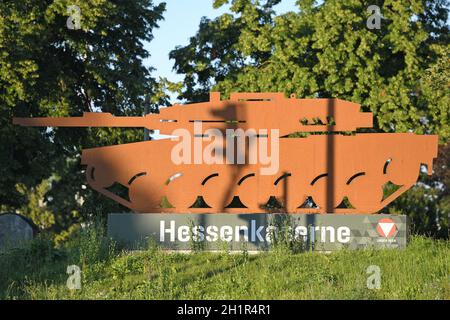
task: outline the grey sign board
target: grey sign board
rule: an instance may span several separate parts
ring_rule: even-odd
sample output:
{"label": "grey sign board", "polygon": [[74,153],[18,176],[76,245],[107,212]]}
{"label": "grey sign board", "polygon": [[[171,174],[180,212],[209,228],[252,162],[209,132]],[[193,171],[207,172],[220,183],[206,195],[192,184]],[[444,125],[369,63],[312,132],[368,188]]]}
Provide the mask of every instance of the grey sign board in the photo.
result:
{"label": "grey sign board", "polygon": [[108,218],[108,233],[113,239],[131,249],[139,249],[146,246],[150,242],[154,242],[162,248],[170,250],[190,250],[198,248],[206,250],[243,250],[254,251],[270,249],[274,244],[281,242],[307,250],[330,251],[346,248],[353,249],[370,247],[385,248],[405,248],[408,238],[408,218],[403,215],[387,215],[383,214],[369,215],[302,214],[149,214],[110,214]]}

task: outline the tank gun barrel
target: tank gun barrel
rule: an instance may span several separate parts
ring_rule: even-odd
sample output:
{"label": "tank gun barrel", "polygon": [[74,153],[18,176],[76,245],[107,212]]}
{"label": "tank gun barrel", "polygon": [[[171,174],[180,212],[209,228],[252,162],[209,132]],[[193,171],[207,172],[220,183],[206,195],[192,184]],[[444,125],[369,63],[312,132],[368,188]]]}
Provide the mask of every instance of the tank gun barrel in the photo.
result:
{"label": "tank gun barrel", "polygon": [[58,127],[128,127],[153,129],[149,127],[149,115],[142,117],[116,117],[109,113],[90,112],[86,112],[80,117],[45,117],[23,118],[17,117],[13,118],[13,124],[24,126]]}

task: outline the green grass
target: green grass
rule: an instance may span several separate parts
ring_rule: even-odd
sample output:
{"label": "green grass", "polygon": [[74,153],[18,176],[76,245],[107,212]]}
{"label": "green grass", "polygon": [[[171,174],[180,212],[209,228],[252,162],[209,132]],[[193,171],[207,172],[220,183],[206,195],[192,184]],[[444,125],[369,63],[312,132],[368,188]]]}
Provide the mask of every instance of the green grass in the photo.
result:
{"label": "green grass", "polygon": [[[131,253],[119,250],[98,230],[92,228],[84,231],[62,248],[54,249],[50,241],[38,239],[23,248],[9,251],[0,255],[0,298],[5,299],[450,299],[450,241],[439,241],[417,236],[413,237],[407,248],[403,250],[381,250],[371,249],[354,251],[344,250],[329,254],[309,252],[294,253],[283,247],[276,247],[273,251],[250,256],[246,251],[238,254],[197,252],[190,254],[164,253],[151,244],[148,250]],[[67,277],[66,268],[72,264],[78,265],[82,271],[82,290],[69,290],[66,286]],[[375,264],[381,268],[381,289],[367,289],[367,267]]]}

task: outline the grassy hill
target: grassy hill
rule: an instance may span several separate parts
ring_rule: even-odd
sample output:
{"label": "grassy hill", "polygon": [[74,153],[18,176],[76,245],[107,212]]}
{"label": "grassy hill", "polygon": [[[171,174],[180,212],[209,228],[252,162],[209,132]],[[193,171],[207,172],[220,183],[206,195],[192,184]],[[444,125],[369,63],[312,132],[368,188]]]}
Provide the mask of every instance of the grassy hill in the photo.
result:
{"label": "grassy hill", "polygon": [[[97,229],[88,228],[60,248],[54,248],[50,240],[36,239],[25,247],[0,254],[0,298],[5,299],[450,299],[450,242],[433,240],[425,237],[414,236],[406,250],[381,250],[371,249],[355,251],[344,250],[328,254],[309,252],[295,253],[281,246],[272,251],[251,256],[246,252],[231,254],[225,250],[219,253],[196,252],[189,254],[164,253],[150,243],[148,250],[133,253],[121,251]],[[65,284],[69,276],[66,272],[68,265],[77,264],[82,270],[82,290],[69,290]],[[367,269],[371,264],[381,268],[381,289],[367,289]]]}

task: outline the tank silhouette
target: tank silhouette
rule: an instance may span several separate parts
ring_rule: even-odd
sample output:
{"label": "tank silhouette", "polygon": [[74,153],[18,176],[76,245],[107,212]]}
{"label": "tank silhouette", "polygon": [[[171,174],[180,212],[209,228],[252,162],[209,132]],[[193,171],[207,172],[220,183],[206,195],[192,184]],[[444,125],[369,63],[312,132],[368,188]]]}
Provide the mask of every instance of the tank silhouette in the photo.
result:
{"label": "tank silhouette", "polygon": [[[154,140],[82,150],[81,164],[86,165],[87,181],[92,188],[136,212],[184,212],[206,213],[227,212],[252,213],[276,211],[292,213],[376,213],[415,184],[422,164],[426,165],[428,174],[432,174],[432,163],[437,154],[438,137],[434,135],[418,135],[411,133],[355,133],[358,128],[372,128],[372,112],[360,112],[360,105],[338,99],[297,99],[294,94],[287,98],[281,93],[232,93],[229,100],[220,100],[220,93],[212,92],[207,102],[161,108],[159,114],[151,114],[141,117],[115,117],[108,113],[84,113],[82,117],[56,118],[14,118],[13,123],[25,126],[94,127],[143,127],[176,137],[171,139]],[[265,144],[271,147],[278,141],[278,167],[269,174],[260,174],[267,163],[252,160],[251,156],[257,147]],[[217,163],[204,163],[202,159],[194,159],[195,148],[211,151],[211,147]],[[382,192],[387,184],[396,184],[397,190],[387,195]],[[126,191],[125,196],[114,193],[112,187],[118,184]],[[192,163],[174,163],[174,153]],[[174,151],[185,141],[189,147],[178,154]],[[310,133],[305,137],[286,137],[295,132]],[[280,139],[272,140],[274,133],[277,128]],[[222,140],[212,134],[223,133]],[[202,131],[200,135],[196,130],[201,123]],[[244,161],[237,159],[244,153]],[[189,144],[186,132],[191,138]]]}

